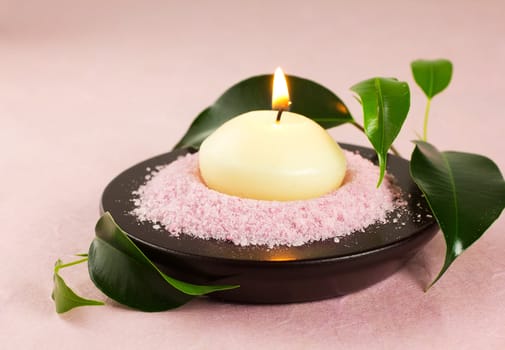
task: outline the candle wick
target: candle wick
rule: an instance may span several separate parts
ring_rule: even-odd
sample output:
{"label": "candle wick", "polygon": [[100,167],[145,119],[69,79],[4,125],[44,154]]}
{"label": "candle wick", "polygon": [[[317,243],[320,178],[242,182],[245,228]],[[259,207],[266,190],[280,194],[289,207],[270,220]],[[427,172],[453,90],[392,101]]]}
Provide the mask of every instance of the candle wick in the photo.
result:
{"label": "candle wick", "polygon": [[283,112],[283,111],[282,107],[281,109],[279,109],[277,114],[276,121],[278,123],[280,122],[281,116]]}

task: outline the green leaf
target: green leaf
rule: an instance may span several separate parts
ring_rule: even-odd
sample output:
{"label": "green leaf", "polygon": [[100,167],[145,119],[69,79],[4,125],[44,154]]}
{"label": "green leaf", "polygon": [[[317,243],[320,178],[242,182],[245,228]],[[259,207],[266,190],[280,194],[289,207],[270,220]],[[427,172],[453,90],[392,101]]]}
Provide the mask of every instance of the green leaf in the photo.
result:
{"label": "green leaf", "polygon": [[351,87],[351,90],[358,94],[360,103],[362,104],[364,116],[364,125],[365,133],[372,144],[378,156],[380,171],[378,186],[380,185],[383,179],[386,167],[387,158],[387,154],[399,132],[407,116],[410,105],[410,91],[407,83],[399,81],[393,78],[384,78],[378,77],[363,81]]}
{"label": "green leaf", "polygon": [[429,99],[430,99],[445,89],[449,84],[451,80],[453,68],[452,64],[449,60],[443,59],[438,59],[436,60],[416,60],[411,63],[411,68],[416,82],[421,88]]}
{"label": "green leaf", "polygon": [[432,285],[439,279],[457,257],[474,242],[480,238],[487,229],[499,216],[505,206],[505,183],[502,175],[496,164],[490,159],[480,155],[458,152],[440,152],[431,144],[421,141],[415,141],[416,146],[412,154],[410,168],[412,178],[423,192],[432,211],[444,235],[446,243],[446,255],[444,264],[438,276],[434,281]]}
{"label": "green leaf", "polygon": [[[271,103],[273,75],[260,75],[243,80],[230,88],[212,105],[200,113],[192,123],[189,129],[183,137],[173,149],[189,147],[198,148],[204,139],[225,122],[245,112],[256,110],[271,110]],[[290,107],[290,111],[301,114],[312,119],[325,128],[329,128],[353,121],[353,119],[344,103],[332,92],[326,88],[312,81],[294,76],[288,76],[287,79],[292,103]]]}
{"label": "green leaf", "polygon": [[54,283],[53,291],[51,296],[55,303],[56,311],[58,313],[63,313],[68,311],[76,307],[82,306],[93,305],[104,305],[104,303],[100,301],[88,299],[83,298],[79,296],[71,289],[67,285],[63,279],[59,274],[59,270],[62,268],[78,264],[87,261],[87,258],[70,263],[64,265],[60,259],[57,260],[54,269],[54,273],[53,277]]}
{"label": "green leaf", "polygon": [[431,102],[432,97],[444,90],[450,83],[452,75],[452,64],[449,60],[443,59],[439,59],[437,60],[416,60],[411,63],[411,68],[416,82],[424,92],[427,97],[427,101],[424,118],[423,129],[423,135],[422,140],[427,142],[427,137],[428,121]]}
{"label": "green leaf", "polygon": [[109,213],[105,213],[99,220],[96,226],[96,237],[91,244],[89,251],[89,261],[88,265],[90,277],[97,287],[110,297],[120,303],[144,311],[161,311],[175,308],[184,304],[195,296],[217,291],[232,289],[239,286],[207,286],[195,285],[174,279],[161,272],[142,252],[131,240],[127,235],[115,222]]}

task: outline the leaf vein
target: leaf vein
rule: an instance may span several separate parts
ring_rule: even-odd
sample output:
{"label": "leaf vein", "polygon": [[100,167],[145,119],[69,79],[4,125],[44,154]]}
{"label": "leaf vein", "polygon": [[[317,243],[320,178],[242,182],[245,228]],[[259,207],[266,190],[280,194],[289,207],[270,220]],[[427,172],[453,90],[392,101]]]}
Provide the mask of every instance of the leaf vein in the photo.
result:
{"label": "leaf vein", "polygon": [[457,200],[457,194],[454,176],[452,169],[446,155],[445,154],[441,152],[441,157],[445,164],[446,165],[452,191],[452,197],[455,213],[455,231],[456,235],[458,235],[459,229],[459,208]]}
{"label": "leaf vein", "polygon": [[375,79],[375,85],[377,90],[378,104],[378,116],[377,114],[379,126],[380,124],[381,126],[381,133],[380,148],[383,153],[384,151],[384,144],[385,134],[384,119],[383,115],[384,111],[383,98],[382,92],[379,79]]}

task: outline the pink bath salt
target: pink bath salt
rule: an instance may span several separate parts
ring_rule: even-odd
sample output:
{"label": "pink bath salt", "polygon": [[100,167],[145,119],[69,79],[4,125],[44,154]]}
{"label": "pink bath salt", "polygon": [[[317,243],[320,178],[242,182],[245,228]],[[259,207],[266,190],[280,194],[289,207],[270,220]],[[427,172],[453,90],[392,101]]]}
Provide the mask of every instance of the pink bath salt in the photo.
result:
{"label": "pink bath salt", "polygon": [[189,154],[151,173],[152,177],[134,193],[135,208],[132,213],[141,221],[148,221],[161,226],[171,235],[185,234],[204,239],[226,240],[240,246],[257,245],[265,245],[269,247],[280,245],[299,246],[309,242],[333,238],[337,243],[339,238],[361,230],[374,223],[386,221],[387,214],[402,204],[398,191],[387,176],[380,188],[376,188],[379,170],[373,163],[357,154],[344,150],[348,165],[346,176],[342,185],[339,189],[328,194],[314,199],[284,202],[247,199],[223,194],[208,188],[201,180],[198,167],[198,154]]}

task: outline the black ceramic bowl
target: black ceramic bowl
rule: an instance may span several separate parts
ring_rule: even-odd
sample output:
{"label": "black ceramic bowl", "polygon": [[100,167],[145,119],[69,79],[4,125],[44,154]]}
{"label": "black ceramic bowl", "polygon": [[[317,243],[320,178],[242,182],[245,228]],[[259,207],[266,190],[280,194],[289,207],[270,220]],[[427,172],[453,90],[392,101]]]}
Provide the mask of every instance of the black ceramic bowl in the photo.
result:
{"label": "black ceramic bowl", "polygon": [[[118,224],[150,259],[163,271],[172,277],[196,284],[239,284],[239,288],[227,291],[211,293],[211,297],[229,301],[249,303],[286,303],[319,300],[344,295],[367,287],[391,275],[396,271],[436,234],[438,227],[420,191],[410,178],[408,161],[392,155],[388,157],[388,172],[394,175],[408,207],[391,212],[388,223],[371,225],[362,232],[355,232],[336,243],[331,239],[312,243],[297,247],[282,246],[270,249],[264,246],[241,247],[225,241],[199,239],[184,235],[173,237],[162,229],[154,229],[152,223],[139,223],[130,213],[134,207],[132,192],[145,182],[145,176],[149,173],[146,169],[170,163],[190,150],[181,150],[164,154],[144,161],[126,170],[111,181],[104,191],[101,203],[101,212],[109,211]],[[363,157],[376,161],[375,152],[371,149],[342,143],[343,148],[360,153]]]}

